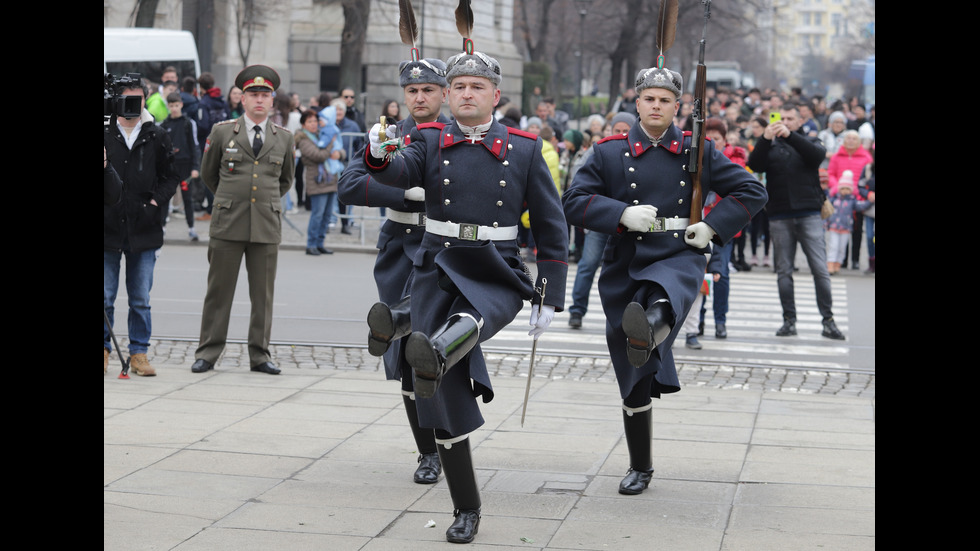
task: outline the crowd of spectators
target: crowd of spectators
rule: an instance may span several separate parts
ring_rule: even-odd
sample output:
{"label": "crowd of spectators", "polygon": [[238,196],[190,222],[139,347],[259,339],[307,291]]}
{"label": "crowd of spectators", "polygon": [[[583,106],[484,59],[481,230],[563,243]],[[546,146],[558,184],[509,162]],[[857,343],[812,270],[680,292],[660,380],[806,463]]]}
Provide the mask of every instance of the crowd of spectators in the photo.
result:
{"label": "crowd of spectators", "polygon": [[[725,122],[727,143],[751,152],[769,124],[769,115],[787,104],[797,106],[801,120],[800,134],[818,138],[827,155],[819,170],[820,182],[831,204],[837,197],[839,180],[844,171],[851,171],[853,181],[852,192],[860,207],[871,198],[870,208],[853,210],[850,237],[842,243],[840,224],[834,229],[834,242],[841,256],[840,268],[860,269],[861,247],[868,247],[867,273],[875,273],[874,165],[875,107],[866,108],[855,98],[828,101],[822,96],[805,97],[798,88],[785,93],[775,90],[708,88],[705,102],[708,117]],[[592,144],[612,134],[613,120],[618,113],[636,114],[635,93],[628,88],[606,115],[593,114],[577,125],[568,114],[556,108],[556,100],[536,90],[532,98],[534,113],[522,113],[518,103],[502,97],[495,114],[500,123],[544,136],[542,153],[549,161],[559,194],[567,189],[573,164],[581,164]],[[148,98],[147,107],[162,123],[167,117],[167,97],[179,93],[183,114],[196,129],[196,146],[203,151],[205,139],[215,123],[241,116],[241,91],[233,86],[224,93],[210,73],[179,79],[174,69],[166,69],[158,91]],[[345,153],[351,153],[361,145],[356,133],[365,131],[364,114],[357,109],[355,89],[347,87],[335,98],[325,91],[304,103],[297,94],[280,94],[276,99],[272,120],[297,134],[303,131],[299,118],[308,108],[319,114],[320,133],[331,127],[340,129]],[[773,267],[768,215],[765,210],[754,217],[750,226],[735,240],[731,263],[733,270],[749,270],[754,267],[769,268]],[[187,215],[191,240],[197,238],[191,221],[209,218],[212,196],[191,176],[183,185],[178,207]],[[303,171],[309,168],[298,151],[296,185],[283,201],[286,212],[312,208]],[[345,207],[336,200],[328,201],[328,229],[340,225],[342,233],[350,233]],[[675,124],[683,130],[690,130],[693,95],[682,94]],[[578,261],[584,248],[585,232],[573,227],[569,259]],[[381,111],[393,120],[400,118],[400,107],[394,100],[388,100]],[[521,233],[526,258],[533,259],[533,235]],[[331,159],[327,170],[334,173],[341,162]],[[765,184],[765,173],[756,175]],[[330,120],[323,117],[330,107]]]}
{"label": "crowd of spectators", "polygon": [[[820,185],[831,202],[837,196],[837,182],[844,170],[851,170],[854,179],[853,192],[857,201],[866,201],[874,196],[875,106],[865,108],[856,97],[831,100],[819,95],[806,97],[799,88],[784,92],[774,90],[707,88],[707,118],[717,118],[725,123],[727,144],[751,152],[762,137],[772,113],[776,113],[785,106],[796,106],[801,118],[800,134],[818,138],[826,150],[826,158],[819,168]],[[537,87],[531,99],[536,111],[529,116],[521,112],[518,104],[502,98],[497,110],[497,118],[502,124],[536,133],[552,134],[558,138],[554,147],[560,159],[559,189],[567,189],[571,160],[574,156],[583,157],[593,143],[612,134],[613,118],[619,113],[636,114],[635,93],[631,88],[623,92],[606,115],[594,114],[582,120],[581,128],[582,143],[569,150],[564,129],[579,129],[564,111],[556,110],[554,99],[543,95]],[[747,271],[753,267],[772,268],[771,243],[767,211],[763,209],[735,241],[732,253],[732,269]],[[848,255],[842,262],[842,268],[860,269],[861,247],[867,245],[868,261],[865,272],[871,273],[875,271],[874,210],[873,204],[868,211],[855,210],[851,238],[843,246]],[[690,92],[681,96],[675,124],[683,130],[690,130],[694,98]],[[584,233],[576,227],[570,247],[570,259],[576,261],[581,257],[584,246]],[[546,145],[543,155],[548,158],[554,155]],[[765,173],[756,175],[765,185]]]}
{"label": "crowd of spectators", "polygon": [[[162,126],[176,131],[174,142],[179,145],[178,159],[191,167],[181,171],[181,187],[170,209],[170,214],[183,214],[187,217],[189,239],[196,241],[198,236],[192,222],[210,219],[213,196],[199,179],[196,166],[212,128],[217,123],[238,118],[243,114],[241,90],[233,85],[227,88],[219,86],[213,74],[205,72],[200,75],[179,77],[174,67],[166,67],[162,74],[160,83],[150,83],[152,92],[146,99],[146,108]],[[348,86],[335,97],[325,91],[305,102],[295,93],[277,93],[269,119],[299,136],[305,130],[300,118],[310,109],[316,114],[317,130],[313,133],[322,138],[326,133],[338,132],[337,146],[329,149],[343,150],[341,154],[331,154],[320,165],[313,163],[314,168],[333,176],[319,177],[335,181],[349,154],[361,147],[362,139],[359,135],[366,131],[363,113],[356,107],[356,91]],[[317,175],[306,178],[304,173],[311,165],[302,161],[302,153],[298,146],[296,152],[297,161],[295,186],[283,199],[284,211],[295,213],[300,208],[310,211],[324,202],[322,197],[314,200],[313,196],[324,193],[322,185],[313,193],[307,193],[307,181],[316,182]],[[325,193],[333,196],[326,201],[326,216],[318,217],[316,235],[340,224],[342,233],[350,233],[352,226],[344,215],[346,208],[336,199],[336,189]],[[397,121],[400,110],[397,102],[388,101],[384,112]],[[179,104],[180,114],[176,115],[171,108]],[[322,229],[319,224],[321,219],[329,222]],[[321,242],[313,250],[325,250]]]}

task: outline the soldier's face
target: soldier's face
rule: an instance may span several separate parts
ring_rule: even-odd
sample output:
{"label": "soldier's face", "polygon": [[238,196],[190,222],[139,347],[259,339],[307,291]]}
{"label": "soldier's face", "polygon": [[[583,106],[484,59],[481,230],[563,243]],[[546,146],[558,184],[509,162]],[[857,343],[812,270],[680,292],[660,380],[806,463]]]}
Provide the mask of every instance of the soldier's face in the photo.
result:
{"label": "soldier's face", "polygon": [[421,84],[411,84],[404,87],[404,102],[414,120],[418,123],[432,122],[436,120],[446,96],[445,89],[435,84],[427,83]]}
{"label": "soldier's face", "polygon": [[272,95],[270,91],[266,90],[248,90],[242,94],[242,105],[246,114],[252,122],[261,123],[267,118],[272,105]]}
{"label": "soldier's face", "polygon": [[473,126],[490,122],[493,111],[500,98],[500,92],[488,78],[469,76],[458,76],[450,83],[449,98],[450,108],[455,118],[461,123],[468,126]]}
{"label": "soldier's face", "polygon": [[640,122],[649,134],[654,137],[659,137],[672,123],[677,112],[679,103],[673,92],[662,88],[647,88],[642,91],[636,101]]}

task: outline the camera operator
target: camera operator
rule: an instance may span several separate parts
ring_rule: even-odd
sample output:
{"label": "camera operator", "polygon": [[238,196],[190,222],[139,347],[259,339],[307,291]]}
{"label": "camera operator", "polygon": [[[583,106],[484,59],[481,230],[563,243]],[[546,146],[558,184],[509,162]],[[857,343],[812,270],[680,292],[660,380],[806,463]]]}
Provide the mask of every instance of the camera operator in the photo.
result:
{"label": "camera operator", "polygon": [[[122,180],[122,197],[118,203],[104,206],[104,306],[110,325],[113,321],[114,304],[117,293],[123,255],[126,263],[125,275],[129,309],[128,317],[130,368],[136,375],[151,376],[156,374],[146,357],[151,331],[149,296],[157,253],[163,242],[163,225],[169,202],[175,192],[178,179],[174,166],[173,146],[167,132],[155,124],[153,116],[145,109],[146,87],[140,79],[126,79],[120,87],[122,96],[141,96],[141,115],[137,117],[119,117],[117,123],[106,126],[104,132],[104,144],[109,162]],[[108,363],[110,344],[109,327],[104,327],[104,368]]]}

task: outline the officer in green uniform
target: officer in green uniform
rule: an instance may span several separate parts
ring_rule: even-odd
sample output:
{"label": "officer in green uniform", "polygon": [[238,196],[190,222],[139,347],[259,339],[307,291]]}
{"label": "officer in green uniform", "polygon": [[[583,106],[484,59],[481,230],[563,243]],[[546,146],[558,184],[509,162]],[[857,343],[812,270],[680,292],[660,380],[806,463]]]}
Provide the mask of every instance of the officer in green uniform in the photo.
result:
{"label": "officer in green uniform", "polygon": [[248,276],[251,313],[248,335],[248,350],[251,370],[277,375],[281,371],[271,361],[269,346],[273,313],[272,309],[278,250],[281,239],[281,198],[292,185],[295,165],[292,134],[269,120],[273,102],[273,93],[280,85],[280,76],[268,66],[254,65],[243,69],[236,78],[236,86],[243,90],[242,103],[245,112],[242,117],[215,125],[207,140],[201,164],[201,177],[215,197],[210,229],[208,286],[204,303],[200,341],[191,370],[197,374],[211,370],[225,347],[231,308],[243,256]]}

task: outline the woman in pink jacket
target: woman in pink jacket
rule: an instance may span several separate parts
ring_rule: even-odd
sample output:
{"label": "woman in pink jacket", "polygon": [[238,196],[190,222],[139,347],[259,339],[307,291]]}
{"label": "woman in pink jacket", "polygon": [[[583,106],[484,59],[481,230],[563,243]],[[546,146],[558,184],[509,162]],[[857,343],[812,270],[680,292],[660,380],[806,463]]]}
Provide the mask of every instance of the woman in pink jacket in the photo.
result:
{"label": "woman in pink jacket", "polygon": [[849,170],[855,175],[860,175],[864,173],[864,167],[873,161],[869,152],[862,147],[860,137],[857,131],[849,130],[844,133],[843,144],[831,158],[829,162],[828,173],[829,194],[832,196],[837,194],[838,181],[844,171]]}
{"label": "woman in pink jacket", "polygon": [[[836,153],[830,158],[828,169],[828,189],[830,198],[836,196],[838,192],[838,182],[845,171],[851,171],[856,178],[864,173],[865,165],[870,165],[873,161],[871,154],[862,147],[861,139],[857,130],[846,130],[843,136],[843,143]],[[850,247],[851,264],[854,269],[859,269],[860,252],[863,234],[864,218],[860,212],[856,212]],[[867,199],[867,190],[863,186],[864,182],[855,182],[854,193],[861,199]],[[846,268],[846,255],[843,262]]]}

